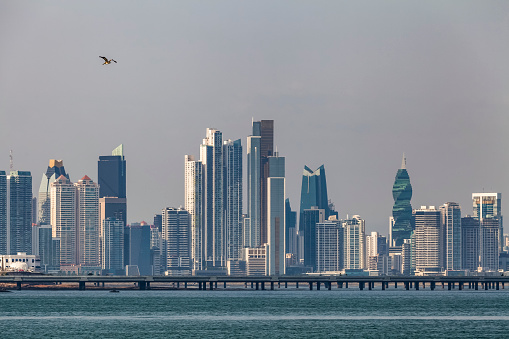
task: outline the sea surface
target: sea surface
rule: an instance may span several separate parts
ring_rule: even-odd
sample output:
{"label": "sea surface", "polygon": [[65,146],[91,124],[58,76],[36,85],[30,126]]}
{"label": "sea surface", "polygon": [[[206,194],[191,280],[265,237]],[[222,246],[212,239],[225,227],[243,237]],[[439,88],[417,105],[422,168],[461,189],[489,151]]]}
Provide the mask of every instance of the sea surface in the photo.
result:
{"label": "sea surface", "polygon": [[257,291],[216,290],[212,291],[184,290],[124,290],[118,293],[111,293],[107,290],[26,290],[0,293],[0,338],[241,338],[325,338],[329,337],[366,338],[441,338],[445,337],[478,338],[509,338],[509,291],[435,290],[406,291],[402,289],[363,291],[351,288],[315,291],[288,289]]}

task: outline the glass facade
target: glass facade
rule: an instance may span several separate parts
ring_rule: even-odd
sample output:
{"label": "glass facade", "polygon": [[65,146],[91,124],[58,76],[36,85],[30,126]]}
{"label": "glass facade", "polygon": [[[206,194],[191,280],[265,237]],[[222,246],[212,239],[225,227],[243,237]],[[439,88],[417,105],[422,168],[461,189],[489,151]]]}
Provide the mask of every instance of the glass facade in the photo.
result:
{"label": "glass facade", "polygon": [[20,252],[32,253],[32,179],[31,172],[27,171],[11,171],[9,176],[7,176],[7,191],[8,215],[7,220],[9,224],[8,229],[9,246],[8,254],[16,254]]}
{"label": "glass facade", "polygon": [[285,259],[286,255],[285,250],[285,158],[278,156],[277,151],[274,156],[268,156],[268,166],[267,199],[267,204],[268,230],[267,234],[268,242],[268,251],[267,256],[268,260],[267,275],[281,275],[285,274]]}
{"label": "glass facade", "polygon": [[7,177],[5,171],[0,171],[0,254],[7,254],[7,229],[8,225],[7,220]]}
{"label": "glass facade", "polygon": [[309,167],[305,166],[303,172],[302,180],[301,197],[300,209],[301,221],[302,222],[303,211],[315,207],[325,210],[325,219],[327,219],[330,215],[329,205],[328,200],[326,178],[324,165],[321,165],[314,173]]}
{"label": "glass facade", "polygon": [[391,242],[392,240],[391,246],[400,246],[404,243],[404,239],[410,239],[413,230],[412,219],[412,207],[410,203],[412,195],[412,187],[410,183],[410,179],[405,165],[405,160],[404,158],[402,168],[397,171],[392,191],[394,202],[392,214],[394,220],[391,231],[392,237]]}

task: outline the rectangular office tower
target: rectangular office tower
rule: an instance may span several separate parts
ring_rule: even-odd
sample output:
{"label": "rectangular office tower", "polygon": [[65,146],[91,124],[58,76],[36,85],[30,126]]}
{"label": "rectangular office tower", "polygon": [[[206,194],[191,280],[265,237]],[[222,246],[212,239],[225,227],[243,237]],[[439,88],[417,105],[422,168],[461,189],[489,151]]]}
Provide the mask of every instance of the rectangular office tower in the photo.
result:
{"label": "rectangular office tower", "polygon": [[442,234],[442,261],[444,270],[459,270],[462,268],[461,249],[461,209],[458,203],[448,202],[441,206],[440,207]]}
{"label": "rectangular office tower", "polygon": [[415,223],[414,237],[415,241],[415,253],[416,271],[427,273],[439,273],[442,269],[442,257],[441,246],[442,242],[441,225],[441,220],[440,211],[435,208],[435,206],[421,206],[421,208],[413,211]]}
{"label": "rectangular office tower", "polygon": [[344,269],[364,269],[366,266],[365,232],[365,222],[359,215],[355,215],[350,219],[343,221],[344,239]]}
{"label": "rectangular office tower", "polygon": [[343,255],[344,249],[344,232],[340,220],[332,219],[316,224],[316,272],[338,271],[342,270],[344,265],[344,259]]}
{"label": "rectangular office tower", "polygon": [[318,209],[317,207],[313,207],[310,209],[305,209],[302,214],[302,218],[299,226],[300,228],[299,233],[303,238],[303,253],[300,253],[300,255],[304,261],[304,266],[310,267],[314,270],[316,270],[316,224],[325,222],[325,209]]}
{"label": "rectangular office tower", "polygon": [[77,264],[76,225],[76,188],[72,182],[63,175],[50,184],[50,201],[51,209],[50,218],[52,229],[52,238],[60,238],[60,258],[59,262],[60,266],[68,266]]}
{"label": "rectangular office tower", "polygon": [[285,245],[285,158],[278,155],[276,151],[273,156],[268,157],[267,197],[267,235],[268,245],[267,260],[268,264],[266,268],[267,275],[284,275],[286,271],[285,268],[285,257],[286,259]]}
{"label": "rectangular office tower", "polygon": [[98,163],[98,183],[100,188],[99,193],[99,197],[109,197],[126,198],[126,161],[123,152],[123,146],[122,144],[113,150],[111,156],[100,156]]}
{"label": "rectangular office tower", "polygon": [[[497,237],[498,247],[497,251],[501,253],[503,246],[503,219],[501,211],[501,205],[502,193],[472,193],[473,205],[473,217],[477,219],[481,222],[481,227],[485,224],[491,230],[487,232],[493,237],[491,229],[494,227],[494,223],[498,223],[498,229],[499,229]],[[486,255],[494,256],[492,253]],[[490,242],[488,240],[487,246]],[[498,263],[497,268],[498,270]]]}
{"label": "rectangular office tower", "polygon": [[24,252],[28,254],[32,254],[32,177],[30,171],[10,171],[10,174],[6,176],[6,198],[7,244],[7,254],[16,254],[19,252]]}
{"label": "rectangular office tower", "polygon": [[107,273],[118,274],[123,274],[124,268],[124,222],[114,217],[108,217],[102,221],[102,243],[101,241],[102,269]]}
{"label": "rectangular office tower", "polygon": [[162,210],[162,226],[163,250],[165,257],[167,275],[176,276],[187,275],[191,275],[191,238],[190,215],[185,209],[179,208],[166,208]]}
{"label": "rectangular office tower", "polygon": [[0,254],[7,254],[7,229],[8,225],[7,220],[7,177],[5,171],[0,171]]}
{"label": "rectangular office tower", "polygon": [[247,139],[247,217],[245,218],[244,229],[244,247],[254,248],[261,245],[260,238],[261,228],[260,230],[261,222],[261,153],[260,149],[261,141],[261,136],[257,135],[258,136],[249,136]]}
{"label": "rectangular office tower", "polygon": [[99,193],[99,186],[86,175],[75,184],[77,195],[77,224],[78,262],[81,266],[100,268],[100,245],[99,238],[100,234]]}
{"label": "rectangular office tower", "polygon": [[204,237],[203,241],[206,264],[207,269],[219,268],[226,267],[226,236],[224,218],[224,195],[223,191],[224,187],[223,180],[223,149],[222,134],[219,130],[208,128],[206,133],[206,137],[200,147],[200,159],[203,165],[204,203]]}
{"label": "rectangular office tower", "polygon": [[204,253],[204,247],[202,242],[204,238],[204,206],[203,202],[204,198],[203,175],[203,165],[201,161],[196,161],[192,155],[185,155],[185,208],[189,213],[191,228],[191,264],[192,270],[203,270],[205,258]]}
{"label": "rectangular office tower", "polygon": [[242,255],[243,241],[242,226],[243,220],[242,216],[243,206],[242,202],[243,196],[243,181],[242,150],[241,139],[233,141],[229,140],[224,141],[223,148],[224,159],[223,166],[224,172],[223,176],[224,180],[224,187],[223,191],[224,195],[224,199],[226,238],[227,260],[239,261]]}

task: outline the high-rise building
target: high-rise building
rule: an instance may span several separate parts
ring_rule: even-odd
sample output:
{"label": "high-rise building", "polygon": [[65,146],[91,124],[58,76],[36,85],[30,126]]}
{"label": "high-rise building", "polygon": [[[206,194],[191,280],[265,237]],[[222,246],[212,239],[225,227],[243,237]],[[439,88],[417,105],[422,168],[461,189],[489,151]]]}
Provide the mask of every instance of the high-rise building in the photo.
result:
{"label": "high-rise building", "polygon": [[204,227],[204,205],[203,166],[201,161],[195,161],[193,155],[185,155],[185,209],[189,212],[191,227],[191,264],[193,270],[203,270],[205,259],[203,242],[205,230]]}
{"label": "high-rise building", "polygon": [[480,232],[480,224],[479,220],[470,216],[461,218],[461,249],[462,253],[461,257],[462,261],[462,269],[467,269],[471,271],[477,271],[479,266]]}
{"label": "high-rise building", "polygon": [[7,254],[16,254],[20,252],[32,253],[32,177],[30,171],[10,171],[10,175],[6,176],[7,182],[6,192],[7,198],[7,233],[8,243]]}
{"label": "high-rise building", "polygon": [[297,231],[296,224],[297,226],[297,211],[292,211],[288,197],[285,201],[285,237],[286,245],[285,243],[286,253],[290,253],[296,255],[298,254]]}
{"label": "high-rise building", "polygon": [[392,192],[393,194],[394,204],[392,213],[393,221],[390,234],[390,246],[401,246],[405,239],[410,239],[413,230],[412,219],[412,208],[410,202],[412,195],[412,187],[410,183],[410,179],[406,167],[406,159],[404,154],[401,167],[397,172]]}
{"label": "high-rise building", "polygon": [[261,236],[261,153],[261,135],[252,135],[247,138],[247,217],[244,222],[244,247],[249,247],[254,248],[261,245],[260,234]]}
{"label": "high-rise building", "polygon": [[268,220],[267,183],[268,183],[267,179],[269,175],[268,162],[268,157],[274,154],[274,120],[262,120],[258,122],[253,121],[253,135],[258,135],[261,137],[260,144],[260,164],[261,168],[260,172],[261,176],[260,183],[260,200],[261,212],[260,235],[260,244],[264,244],[268,242]]}
{"label": "high-rise building", "polygon": [[444,270],[460,270],[462,266],[461,253],[461,209],[458,203],[448,202],[441,206],[440,207],[441,218],[442,236],[441,234],[442,244],[441,248],[443,257],[442,260]]}
{"label": "high-rise building", "polygon": [[102,231],[101,229],[102,237],[101,245],[102,247],[101,253],[102,257],[102,268],[106,273],[123,274],[124,268],[124,233],[125,229],[124,225],[124,221],[118,219],[114,217],[109,217],[102,220]]}
{"label": "high-rise building", "polygon": [[325,171],[324,165],[321,165],[314,173],[309,167],[305,166],[303,171],[301,193],[301,200],[300,209],[301,219],[304,210],[309,209],[314,206],[325,211],[325,217],[327,220],[330,214]]}
{"label": "high-rise building", "polygon": [[366,265],[365,231],[365,222],[359,215],[355,215],[350,219],[343,221],[344,239],[344,269],[364,269]]}
{"label": "high-rise building", "polygon": [[266,268],[267,275],[285,275],[285,259],[286,255],[285,248],[285,187],[286,182],[285,175],[285,158],[279,156],[278,152],[274,152],[274,156],[268,156],[267,198],[267,228],[268,232],[267,236],[268,252],[266,253],[268,266]]}
{"label": "high-rise building", "polygon": [[179,208],[164,208],[162,212],[163,229],[162,233],[164,252],[166,260],[166,269],[169,275],[191,275],[191,265],[190,261],[191,257],[191,238],[190,215],[185,209]]}
{"label": "high-rise building", "polygon": [[42,225],[50,225],[50,184],[62,175],[63,175],[68,179],[70,179],[69,175],[66,172],[63,164],[63,160],[50,159],[48,169],[47,167],[46,173],[43,173],[39,190],[38,195],[38,222]]}
{"label": "high-rise building", "polygon": [[223,165],[224,171],[223,177],[224,179],[224,186],[223,191],[224,195],[224,199],[226,238],[226,250],[227,260],[240,260],[242,255],[241,250],[243,247],[243,220],[242,216],[243,206],[242,202],[243,200],[243,165],[242,167],[243,158],[241,140],[239,139],[234,141],[230,140],[226,140],[223,147],[224,161]]}
{"label": "high-rise building", "polygon": [[128,265],[137,266],[139,271],[140,275],[152,275],[151,260],[151,226],[144,222],[140,223],[131,223],[126,229],[129,233],[129,248],[130,252],[129,257],[130,261]]}
{"label": "high-rise building", "polygon": [[7,202],[8,198],[7,193],[7,177],[5,171],[0,171],[0,254],[7,254],[7,231],[8,227],[7,214]]}
{"label": "high-rise building", "polygon": [[100,267],[100,240],[99,189],[98,184],[94,182],[86,175],[75,184],[77,195],[77,216],[76,214],[77,228],[78,258],[78,264],[89,267]]}
{"label": "high-rise building", "polygon": [[126,198],[126,161],[123,152],[123,146],[122,144],[113,150],[111,156],[100,156],[98,163],[98,183],[100,188],[99,193],[99,197],[109,197]]}
{"label": "high-rise building", "polygon": [[[503,219],[501,211],[501,205],[502,193],[472,193],[473,205],[473,209],[474,217],[480,220],[482,226],[484,219],[497,219],[499,226],[499,230],[497,238],[498,244],[498,252],[501,252],[503,247]],[[489,221],[490,227],[491,229],[493,227],[494,221]]]}
{"label": "high-rise building", "polygon": [[33,254],[40,256],[40,264],[42,272],[57,271],[60,269],[60,239],[52,237],[52,225],[35,225],[33,228],[32,242]]}
{"label": "high-rise building", "polygon": [[223,168],[223,150],[222,133],[218,130],[208,128],[205,139],[200,147],[200,159],[203,165],[204,189],[204,230],[205,228],[203,243],[207,268],[226,267],[226,236],[224,219]]}
{"label": "high-rise building", "polygon": [[343,269],[344,263],[343,250],[344,252],[344,232],[340,220],[338,220],[334,217],[324,222],[316,224],[316,272],[339,271]]}
{"label": "high-rise building", "polygon": [[316,224],[325,222],[325,210],[312,207],[311,209],[307,209],[303,211],[302,222],[301,220],[299,234],[301,234],[303,238],[303,253],[304,265],[316,269]]}
{"label": "high-rise building", "polygon": [[416,270],[422,272],[440,272],[442,268],[441,237],[441,218],[440,211],[435,208],[435,206],[421,206],[421,208],[413,211],[415,222],[414,239],[415,237],[415,254]]}
{"label": "high-rise building", "polygon": [[64,266],[75,265],[77,261],[76,224],[76,188],[70,180],[62,175],[50,184],[50,198],[51,212],[50,217],[52,229],[52,237],[60,239],[60,258],[59,262],[60,266]]}

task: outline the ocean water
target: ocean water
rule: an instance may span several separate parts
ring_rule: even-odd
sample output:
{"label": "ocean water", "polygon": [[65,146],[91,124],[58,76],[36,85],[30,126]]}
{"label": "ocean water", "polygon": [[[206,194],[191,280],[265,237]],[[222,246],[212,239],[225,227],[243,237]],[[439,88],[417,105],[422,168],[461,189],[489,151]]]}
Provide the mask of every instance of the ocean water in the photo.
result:
{"label": "ocean water", "polygon": [[95,290],[26,290],[0,293],[0,338],[223,338],[325,338],[329,337],[368,338],[435,338],[450,337],[473,338],[509,338],[509,290],[491,291],[395,290],[373,290],[339,289],[317,291],[286,289],[271,291],[240,291],[219,289],[214,291],[180,290],[128,290],[117,293]]}

